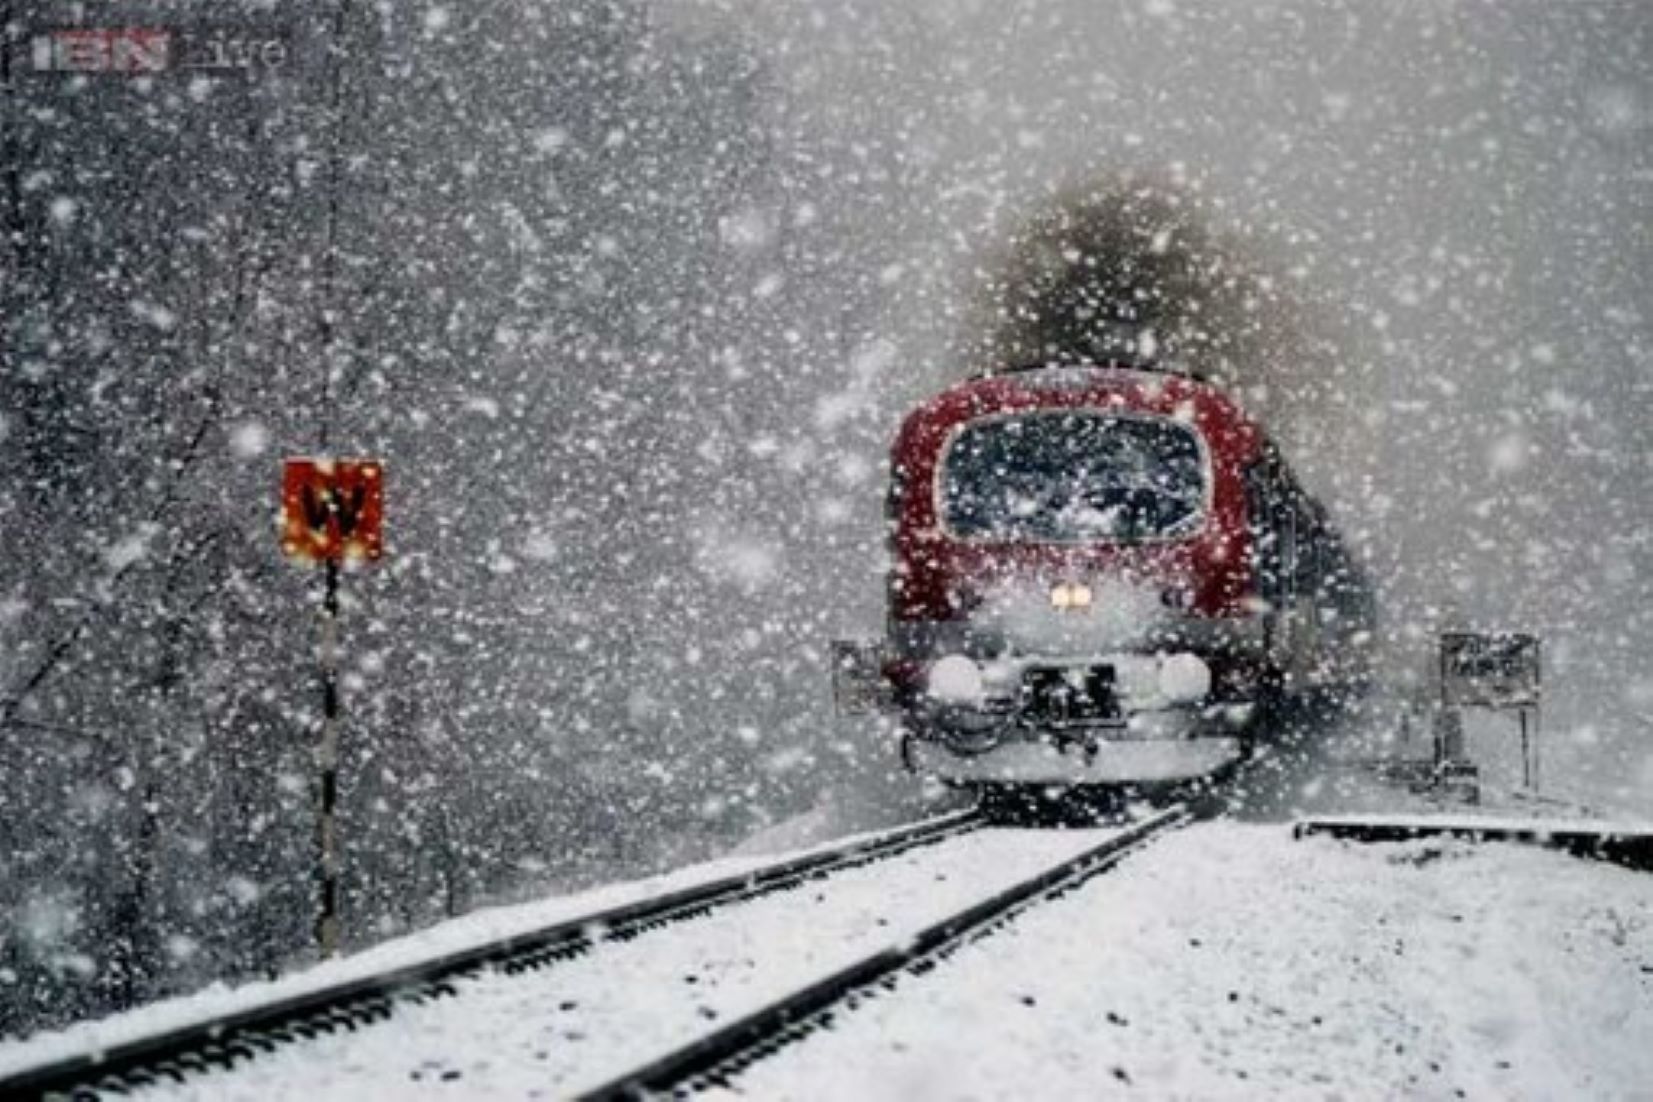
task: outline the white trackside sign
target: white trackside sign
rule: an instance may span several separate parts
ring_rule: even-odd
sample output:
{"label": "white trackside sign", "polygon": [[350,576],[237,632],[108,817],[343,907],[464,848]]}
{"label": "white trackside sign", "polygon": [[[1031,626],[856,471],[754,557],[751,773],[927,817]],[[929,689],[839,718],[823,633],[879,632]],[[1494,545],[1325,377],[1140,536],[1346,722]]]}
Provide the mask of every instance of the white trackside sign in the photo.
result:
{"label": "white trackside sign", "polygon": [[1448,705],[1494,707],[1534,707],[1540,702],[1540,641],[1535,635],[1516,633],[1448,633],[1441,636],[1441,680],[1442,702]]}

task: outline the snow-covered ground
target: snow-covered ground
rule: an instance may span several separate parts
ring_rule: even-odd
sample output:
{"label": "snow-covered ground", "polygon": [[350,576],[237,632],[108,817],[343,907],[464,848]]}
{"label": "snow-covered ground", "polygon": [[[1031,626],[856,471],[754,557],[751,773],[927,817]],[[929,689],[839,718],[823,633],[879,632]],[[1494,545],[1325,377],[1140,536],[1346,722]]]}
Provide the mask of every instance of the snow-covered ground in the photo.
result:
{"label": "snow-covered ground", "polygon": [[1117,1095],[1162,1098],[1653,1098],[1653,877],[1533,848],[1434,841],[1368,846],[1317,838],[1294,841],[1284,824],[1215,823],[1177,833],[1069,896],[1037,908],[994,936],[962,948],[943,966],[837,1018],[833,1027],[754,1066],[734,1084],[740,1094],[761,1098],[1088,1098]]}

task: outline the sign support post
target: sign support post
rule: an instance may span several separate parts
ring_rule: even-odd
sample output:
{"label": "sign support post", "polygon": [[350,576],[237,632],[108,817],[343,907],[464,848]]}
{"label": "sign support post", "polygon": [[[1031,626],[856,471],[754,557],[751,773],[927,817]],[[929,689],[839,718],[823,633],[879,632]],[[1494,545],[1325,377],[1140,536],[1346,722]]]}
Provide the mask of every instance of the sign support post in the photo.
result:
{"label": "sign support post", "polygon": [[318,905],[315,932],[320,955],[325,959],[338,953],[342,937],[340,898],[341,847],[337,819],[342,704],[339,683],[340,566],[347,559],[376,561],[382,554],[383,470],[378,461],[294,458],[284,464],[282,506],[282,550],[289,558],[323,565],[323,589],[317,657],[322,693],[321,733],[314,754],[317,775],[317,868]]}
{"label": "sign support post", "polygon": [[1523,754],[1524,784],[1528,791],[1536,794],[1540,789],[1541,768],[1540,745],[1539,733],[1540,729],[1540,713],[1535,703],[1518,708]]}
{"label": "sign support post", "polygon": [[333,557],[324,562],[324,593],[322,610],[320,663],[323,703],[322,731],[318,751],[319,792],[318,797],[318,829],[320,896],[316,933],[320,954],[325,959],[337,954],[340,938],[338,904],[339,842],[336,819],[338,775],[340,708],[338,677],[339,561]]}

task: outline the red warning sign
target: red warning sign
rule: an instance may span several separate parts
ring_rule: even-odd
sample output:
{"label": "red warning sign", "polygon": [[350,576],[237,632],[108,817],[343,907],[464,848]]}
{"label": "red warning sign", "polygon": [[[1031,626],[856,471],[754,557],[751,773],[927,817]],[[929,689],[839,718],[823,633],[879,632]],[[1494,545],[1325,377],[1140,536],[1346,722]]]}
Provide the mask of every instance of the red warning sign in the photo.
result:
{"label": "red warning sign", "polygon": [[284,464],[282,502],[282,551],[289,557],[311,561],[356,559],[374,561],[382,556],[383,468],[377,460],[352,459],[290,458]]}

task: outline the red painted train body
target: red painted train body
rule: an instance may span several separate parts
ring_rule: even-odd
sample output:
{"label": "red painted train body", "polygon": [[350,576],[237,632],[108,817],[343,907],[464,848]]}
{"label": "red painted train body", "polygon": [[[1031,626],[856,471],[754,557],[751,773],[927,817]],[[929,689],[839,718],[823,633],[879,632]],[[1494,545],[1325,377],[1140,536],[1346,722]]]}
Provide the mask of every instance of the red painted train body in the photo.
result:
{"label": "red painted train body", "polygon": [[887,636],[877,653],[878,698],[901,720],[905,759],[913,769],[955,783],[1107,784],[1174,780],[1209,772],[1246,753],[1273,701],[1286,691],[1355,683],[1371,625],[1370,591],[1319,507],[1298,485],[1261,428],[1220,390],[1186,376],[1106,366],[1054,366],[987,375],[957,385],[912,411],[901,427],[892,452]]}

